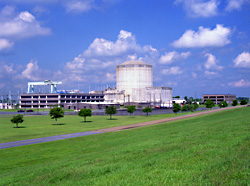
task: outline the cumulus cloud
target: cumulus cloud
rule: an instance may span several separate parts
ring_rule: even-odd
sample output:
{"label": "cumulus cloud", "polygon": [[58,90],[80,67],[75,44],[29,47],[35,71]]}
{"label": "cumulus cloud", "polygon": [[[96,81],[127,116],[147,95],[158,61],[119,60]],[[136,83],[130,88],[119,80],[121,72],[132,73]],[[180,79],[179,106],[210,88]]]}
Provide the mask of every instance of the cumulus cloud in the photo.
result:
{"label": "cumulus cloud", "polygon": [[51,30],[48,28],[42,27],[41,25],[32,14],[27,11],[23,11],[25,12],[21,12],[15,17],[10,16],[10,15],[3,20],[0,20],[0,37],[11,38],[18,39],[22,38],[26,38],[35,36],[40,35],[47,35],[51,33]]}
{"label": "cumulus cloud", "polygon": [[218,61],[215,56],[209,53],[208,53],[204,55],[206,56],[204,57],[207,57],[207,60],[204,65],[207,70],[222,70],[223,68],[223,66],[221,66],[217,65]]}
{"label": "cumulus cloud", "polygon": [[[76,75],[83,78],[79,79],[81,82],[90,80],[94,82],[99,82],[97,83],[114,80],[111,75],[114,74],[115,70],[114,66],[115,66],[127,60],[131,60],[151,59],[159,53],[156,49],[149,45],[142,46],[137,43],[134,35],[130,32],[123,30],[121,30],[118,36],[116,41],[112,41],[102,38],[96,38],[90,45],[87,50],[83,51],[83,53],[74,58],[72,61],[66,63],[66,67],[65,70],[67,75],[71,76]],[[144,60],[149,63],[149,60]],[[95,71],[95,73],[92,72]]]}
{"label": "cumulus cloud", "polygon": [[241,79],[241,80],[233,82],[228,83],[229,86],[241,88],[242,87],[250,87],[250,81],[248,80]]}
{"label": "cumulus cloud", "polygon": [[240,54],[239,54],[234,61],[234,66],[240,68],[250,68],[250,53],[248,52],[244,52]]}
{"label": "cumulus cloud", "polygon": [[0,51],[6,49],[11,48],[13,46],[13,42],[11,42],[6,39],[0,39]]}
{"label": "cumulus cloud", "polygon": [[182,3],[184,8],[186,11],[188,15],[188,16],[193,17],[209,17],[214,16],[218,14],[218,9],[219,1],[215,0],[203,1],[205,0],[176,0],[175,3],[178,4]]}
{"label": "cumulus cloud", "polygon": [[22,73],[22,77],[33,81],[37,81],[39,78],[37,76],[37,72],[39,69],[38,64],[37,66],[37,61],[31,61],[27,64],[26,68]]}
{"label": "cumulus cloud", "polygon": [[159,63],[162,64],[170,64],[174,61],[183,59],[187,59],[191,54],[191,52],[187,52],[181,53],[174,51],[172,52],[166,52],[163,56],[162,54],[159,60]]}
{"label": "cumulus cloud", "polygon": [[223,25],[217,24],[215,28],[211,30],[210,28],[199,27],[198,31],[196,32],[192,30],[188,30],[177,40],[172,43],[173,46],[177,48],[192,48],[211,47],[221,47],[231,43],[229,39],[231,32],[230,28],[224,27]]}
{"label": "cumulus cloud", "polygon": [[240,10],[242,6],[246,3],[250,3],[250,1],[248,0],[228,0],[228,3],[225,9],[225,10],[229,12],[235,10]]}
{"label": "cumulus cloud", "polygon": [[177,66],[175,66],[167,69],[163,69],[162,72],[164,75],[178,75],[183,73],[183,69],[182,71],[181,68]]}

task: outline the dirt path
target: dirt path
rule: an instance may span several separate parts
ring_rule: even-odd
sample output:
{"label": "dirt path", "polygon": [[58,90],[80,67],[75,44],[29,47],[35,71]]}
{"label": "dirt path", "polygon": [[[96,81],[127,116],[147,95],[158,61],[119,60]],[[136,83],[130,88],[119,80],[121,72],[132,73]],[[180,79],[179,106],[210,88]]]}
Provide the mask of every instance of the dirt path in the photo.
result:
{"label": "dirt path", "polygon": [[31,139],[18,141],[4,143],[0,143],[0,149],[3,149],[8,148],[21,146],[34,144],[52,141],[54,141],[66,139],[79,137],[97,134],[109,132],[113,132],[118,131],[135,128],[140,127],[157,124],[169,122],[184,119],[212,113],[220,111],[225,110],[233,109],[241,107],[246,107],[244,106],[239,106],[235,107],[230,107],[212,110],[208,110],[208,111],[194,113],[182,116],[180,116],[158,120],[141,123],[129,125],[115,127],[90,131],[61,135],[47,137]]}

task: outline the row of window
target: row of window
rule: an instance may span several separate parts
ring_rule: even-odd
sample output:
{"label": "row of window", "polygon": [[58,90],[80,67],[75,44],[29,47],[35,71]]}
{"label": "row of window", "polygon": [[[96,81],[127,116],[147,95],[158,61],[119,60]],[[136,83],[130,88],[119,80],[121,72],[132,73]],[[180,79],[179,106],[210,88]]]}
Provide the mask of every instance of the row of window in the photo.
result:
{"label": "row of window", "polygon": [[[73,98],[84,99],[88,99],[92,98],[93,99],[104,98],[104,96],[61,96],[61,98],[68,98],[72,99]],[[37,96],[21,96],[21,99],[38,99],[39,97]],[[56,95],[52,96],[47,96],[47,98],[58,98],[58,96]],[[41,99],[42,98],[46,98],[46,96],[40,96]]]}

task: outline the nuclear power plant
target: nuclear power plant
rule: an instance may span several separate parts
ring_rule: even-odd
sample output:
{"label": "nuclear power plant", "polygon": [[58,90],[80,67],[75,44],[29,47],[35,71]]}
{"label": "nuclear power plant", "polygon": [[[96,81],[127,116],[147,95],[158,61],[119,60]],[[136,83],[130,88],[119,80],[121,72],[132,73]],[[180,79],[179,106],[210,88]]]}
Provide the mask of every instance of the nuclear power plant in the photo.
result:
{"label": "nuclear power plant", "polygon": [[[54,105],[60,105],[64,108],[72,109],[87,108],[103,108],[107,105],[116,105],[131,104],[143,106],[151,106],[172,107],[172,88],[168,87],[153,87],[153,66],[141,61],[128,61],[116,66],[116,88],[113,89],[109,88],[105,90],[101,91],[92,91],[88,93],[83,93],[79,91],[57,91],[56,86],[58,84],[62,84],[62,82],[58,81],[45,80],[44,82],[29,82],[27,94],[20,94],[20,99],[19,103],[21,108],[48,108]],[[51,89],[50,93],[35,93],[34,86],[40,86],[45,86],[50,85]]]}
{"label": "nuclear power plant", "polygon": [[172,88],[168,87],[153,87],[153,66],[141,61],[128,61],[116,66],[116,89],[108,89],[105,93],[105,102],[112,103],[118,103],[122,104],[127,103],[151,103],[152,105],[156,105],[168,107],[172,107]]}

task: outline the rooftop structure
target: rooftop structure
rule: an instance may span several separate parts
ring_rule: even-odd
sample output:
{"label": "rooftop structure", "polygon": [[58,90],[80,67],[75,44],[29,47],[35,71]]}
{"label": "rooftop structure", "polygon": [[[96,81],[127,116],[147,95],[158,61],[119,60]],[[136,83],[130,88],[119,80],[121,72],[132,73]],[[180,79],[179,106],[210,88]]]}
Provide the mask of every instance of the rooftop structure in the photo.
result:
{"label": "rooftop structure", "polygon": [[34,85],[44,85],[42,86],[46,85],[50,85],[51,87],[51,92],[49,93],[56,93],[57,91],[56,87],[57,85],[58,84],[62,84],[62,82],[58,81],[45,80],[44,82],[28,82],[28,89],[27,93],[34,93]]}

